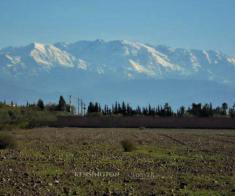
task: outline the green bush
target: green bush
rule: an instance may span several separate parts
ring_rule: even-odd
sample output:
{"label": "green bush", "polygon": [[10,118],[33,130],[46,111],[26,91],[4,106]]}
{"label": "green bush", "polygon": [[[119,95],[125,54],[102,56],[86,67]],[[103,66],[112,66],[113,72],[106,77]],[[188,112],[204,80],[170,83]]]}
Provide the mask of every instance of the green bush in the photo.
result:
{"label": "green bush", "polygon": [[15,138],[11,135],[4,133],[5,134],[0,134],[0,149],[15,148],[16,146],[16,142]]}
{"label": "green bush", "polygon": [[27,129],[31,126],[29,126],[29,122],[25,121],[21,121],[23,122],[18,123],[18,127],[21,129]]}
{"label": "green bush", "polygon": [[34,114],[32,118],[29,119],[29,128],[39,127],[44,126],[49,126],[53,125],[53,124],[57,119],[56,114],[54,113],[42,112],[38,112]]}
{"label": "green bush", "polygon": [[136,149],[134,142],[130,140],[124,140],[120,142],[122,143],[121,144],[122,146],[124,151],[126,152],[130,152]]}
{"label": "green bush", "polygon": [[11,131],[15,128],[14,125],[10,124],[0,124],[0,131]]}
{"label": "green bush", "polygon": [[57,120],[57,116],[62,115],[69,115],[72,113],[56,111],[39,110],[34,108],[26,107],[28,108],[20,107],[15,107],[5,106],[0,108],[0,131],[3,130],[10,130],[16,128],[28,129],[31,128],[47,126],[53,126]]}
{"label": "green bush", "polygon": [[11,120],[9,114],[7,110],[2,110],[4,109],[0,110],[0,124],[5,124],[10,122]]}

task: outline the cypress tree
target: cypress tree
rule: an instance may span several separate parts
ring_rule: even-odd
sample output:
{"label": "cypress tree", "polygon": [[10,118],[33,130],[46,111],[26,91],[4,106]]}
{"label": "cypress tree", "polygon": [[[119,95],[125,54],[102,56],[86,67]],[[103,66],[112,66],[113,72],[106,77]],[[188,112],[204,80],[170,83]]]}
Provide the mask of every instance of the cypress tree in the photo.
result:
{"label": "cypress tree", "polygon": [[44,110],[45,106],[44,107],[44,103],[42,99],[39,99],[37,103],[37,107],[41,110]]}
{"label": "cypress tree", "polygon": [[64,96],[60,96],[58,106],[58,110],[61,111],[66,111],[66,102],[63,97]]}

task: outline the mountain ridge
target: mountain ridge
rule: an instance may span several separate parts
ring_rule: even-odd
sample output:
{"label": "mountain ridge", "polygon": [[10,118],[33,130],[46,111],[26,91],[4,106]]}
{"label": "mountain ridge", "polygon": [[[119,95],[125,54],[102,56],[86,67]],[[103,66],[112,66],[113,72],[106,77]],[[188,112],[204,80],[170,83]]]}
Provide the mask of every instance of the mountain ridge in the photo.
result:
{"label": "mountain ridge", "polygon": [[59,42],[54,44],[32,43],[26,46],[18,47],[11,47],[0,49],[0,58],[1,68],[11,72],[17,72],[28,68],[32,70],[33,73],[40,73],[41,70],[49,71],[55,67],[68,68],[76,68],[95,72],[99,74],[115,74],[122,71],[122,75],[127,79],[150,78],[155,79],[180,78],[199,78],[207,80],[220,80],[223,82],[234,82],[231,72],[235,73],[235,58],[227,55],[221,52],[210,50],[199,50],[191,49],[171,48],[163,45],[155,46],[138,42],[132,42],[125,40],[106,41],[102,40],[97,40],[93,41],[81,41],[73,43],[65,43]]}
{"label": "mountain ridge", "polygon": [[[173,48],[161,45],[157,46],[124,40],[105,41],[103,40],[96,40],[94,41],[81,41],[73,43],[65,43],[59,42],[54,44],[32,43],[25,46],[17,47],[9,47],[0,49],[0,81],[4,81],[0,86],[0,97],[6,99],[10,99],[18,101],[23,97],[22,102],[28,101],[37,97],[42,97],[48,100],[49,98],[53,99],[60,94],[66,95],[71,94],[82,94],[88,100],[95,100],[103,102],[106,100],[110,103],[116,100],[127,100],[134,103],[141,100],[143,104],[153,103],[155,99],[160,101],[169,100],[175,105],[188,104],[191,100],[218,103],[223,100],[232,103],[235,96],[234,92],[235,84],[235,58],[218,51]],[[25,92],[28,96],[23,96]]]}

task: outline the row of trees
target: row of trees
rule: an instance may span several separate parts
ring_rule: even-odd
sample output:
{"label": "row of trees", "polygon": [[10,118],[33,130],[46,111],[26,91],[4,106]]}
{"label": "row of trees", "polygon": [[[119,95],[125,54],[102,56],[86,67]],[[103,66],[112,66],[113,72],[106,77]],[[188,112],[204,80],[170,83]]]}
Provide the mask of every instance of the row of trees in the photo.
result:
{"label": "row of trees", "polygon": [[[227,103],[223,103],[222,105],[217,107],[213,107],[211,103],[208,104],[194,103],[189,107],[187,108],[183,106],[178,109],[179,110],[174,111],[170,105],[166,102],[163,106],[159,105],[154,107],[150,105],[146,107],[142,107],[138,106],[133,108],[129,103],[123,102],[122,103],[116,102],[110,108],[107,104],[102,107],[100,103],[94,102],[90,102],[85,113],[88,115],[94,114],[103,115],[115,115],[132,116],[136,115],[151,116],[157,116],[168,117],[172,116],[179,117],[192,116],[203,117],[224,116],[228,116],[235,117],[235,104],[230,108]],[[69,112],[73,114],[75,113],[75,107],[70,104],[67,104],[63,96],[60,96],[59,100],[57,104],[53,103],[54,104],[44,104],[44,100],[40,99],[36,103],[32,104],[28,103],[24,106],[22,106],[30,109],[44,111],[49,111],[53,112],[54,111]],[[10,106],[17,107],[17,105],[11,102]],[[7,103],[1,102],[0,101],[0,106]]]}
{"label": "row of trees", "polygon": [[37,103],[38,104],[27,104],[28,107],[36,107],[40,109],[41,110],[56,111],[71,112],[71,106],[68,104],[66,102],[63,96],[60,96],[58,103],[59,104],[47,104],[45,105],[42,99],[39,99]]}
{"label": "row of trees", "polygon": [[146,107],[142,107],[138,106],[134,108],[130,106],[130,104],[123,102],[121,103],[117,102],[110,107],[106,104],[103,108],[99,103],[95,102],[96,103],[90,102],[87,111],[88,115],[91,114],[96,113],[104,115],[116,115],[131,116],[135,115],[154,116],[161,116],[166,117],[175,116],[179,117],[192,116],[203,117],[224,116],[228,116],[235,117],[235,104],[233,107],[229,108],[228,104],[224,103],[220,106],[213,108],[212,104],[203,104],[199,103],[199,104],[194,103],[189,107],[187,108],[183,106],[179,108],[176,112],[174,112],[171,106],[167,103],[166,102],[163,106],[159,105],[155,107],[149,105]]}
{"label": "row of trees", "polygon": [[[60,96],[59,100],[57,104],[55,103],[51,103],[45,104],[43,100],[41,99],[38,100],[37,103],[31,103],[27,102],[26,105],[22,106],[18,106],[21,107],[26,108],[34,110],[45,111],[51,111],[51,112],[55,111],[68,112],[72,112],[74,111],[74,107],[69,104],[67,104],[63,96]],[[7,105],[13,107],[18,107],[17,104],[12,101],[10,102],[12,103],[8,104],[4,101],[5,102],[0,102],[0,106],[3,105],[1,106]]]}
{"label": "row of trees", "polygon": [[115,115],[120,114],[125,116],[140,115],[144,115],[153,116],[157,115],[162,116],[172,116],[174,113],[170,105],[167,103],[162,107],[163,106],[159,106],[155,108],[150,105],[147,107],[142,107],[138,106],[135,108],[131,107],[130,104],[124,102],[120,103],[116,102],[111,108],[107,105],[105,105],[102,109],[101,105],[96,102],[94,103],[90,102],[88,106],[87,112],[88,114],[93,113],[100,113],[104,115]]}
{"label": "row of trees", "polygon": [[70,104],[66,104],[66,102],[62,96],[61,96],[58,102],[59,103],[48,104],[44,104],[44,100],[40,99],[35,103],[33,104],[28,103],[24,105],[18,105],[14,102],[6,103],[6,101],[2,102],[0,100],[0,130],[2,129],[21,128],[29,128],[54,125],[57,119],[58,114],[59,115],[70,115],[71,113],[71,109]]}

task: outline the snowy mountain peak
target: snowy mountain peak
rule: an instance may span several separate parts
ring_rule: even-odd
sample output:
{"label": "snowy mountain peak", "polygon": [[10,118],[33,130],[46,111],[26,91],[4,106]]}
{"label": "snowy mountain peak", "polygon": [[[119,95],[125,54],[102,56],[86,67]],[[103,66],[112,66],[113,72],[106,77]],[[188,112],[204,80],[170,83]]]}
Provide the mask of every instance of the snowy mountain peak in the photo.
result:
{"label": "snowy mountain peak", "polygon": [[45,48],[45,44],[39,43],[40,42],[36,42],[32,43],[32,44],[35,49],[41,50],[44,50]]}
{"label": "snowy mountain peak", "polygon": [[38,43],[34,43],[34,49],[30,52],[30,56],[34,59],[37,64],[45,66],[46,68],[50,68],[54,66],[59,65],[65,67],[74,67],[73,59],[72,59],[71,55],[66,52],[59,49],[52,45],[45,45]]}
{"label": "snowy mountain peak", "polygon": [[235,66],[235,58],[226,55],[219,51],[205,50],[193,50],[167,47],[162,45],[158,46],[154,46],[147,44],[125,40],[105,41],[100,39],[93,41],[81,41],[73,43],[67,43],[45,44],[36,42],[24,47],[9,47],[0,50],[0,59],[2,74],[9,73],[15,76],[20,74],[35,75],[43,74],[44,71],[51,72],[56,68],[61,69],[61,71],[72,70],[78,74],[83,71],[105,76],[129,79],[143,79],[147,78],[158,79],[169,79],[186,78],[200,80],[213,80],[221,82],[234,82]]}

